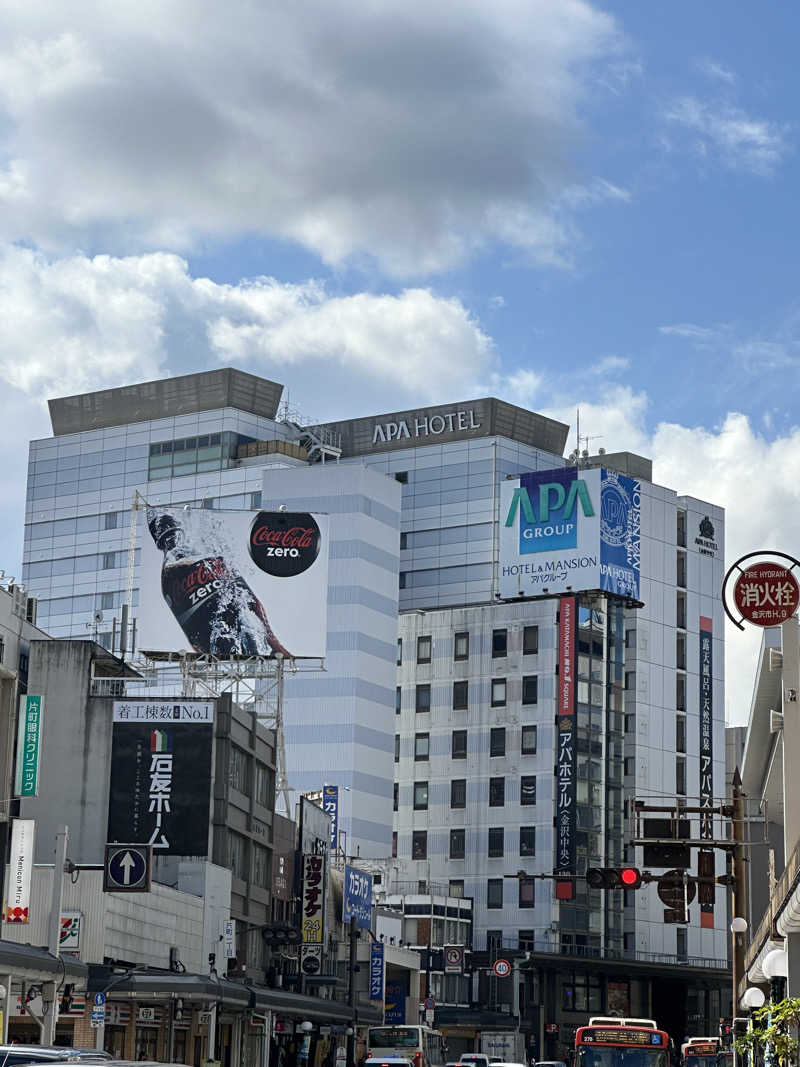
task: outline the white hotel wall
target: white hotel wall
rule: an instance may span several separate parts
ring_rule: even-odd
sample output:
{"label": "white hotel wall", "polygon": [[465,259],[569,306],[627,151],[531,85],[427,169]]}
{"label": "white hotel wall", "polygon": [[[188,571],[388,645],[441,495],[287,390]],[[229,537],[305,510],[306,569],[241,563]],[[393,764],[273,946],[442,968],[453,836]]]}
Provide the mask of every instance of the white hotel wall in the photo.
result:
{"label": "white hotel wall", "polygon": [[[699,616],[713,619],[714,758],[713,783],[717,801],[725,795],[724,700],[724,615],[719,594],[724,572],[724,510],[689,497],[680,497],[672,490],[642,482],[642,567],[641,598],[645,606],[636,613],[635,665],[628,654],[627,671],[636,671],[635,706],[628,693],[625,711],[636,715],[635,795],[652,803],[672,802],[676,794],[676,653],[677,615],[677,509],[687,510],[686,643],[686,766],[687,805],[698,805],[699,789]],[[676,954],[677,926],[663,924],[663,906],[652,884],[635,893],[637,948],[644,952]],[[725,889],[717,887],[713,930],[702,930],[699,924],[699,905],[693,904],[686,953],[692,957],[725,960],[727,941]],[[701,520],[707,515],[714,525],[717,548],[713,557],[702,555],[694,542]],[[717,855],[717,873],[724,873],[724,855]]]}
{"label": "white hotel wall", "polygon": [[297,793],[319,789],[326,782],[350,789],[340,791],[340,826],[347,834],[347,852],[369,856],[387,856],[391,845],[391,821],[400,508],[400,483],[359,465],[331,463],[293,470],[264,473],[262,506],[269,510],[285,504],[289,509],[314,510],[331,514],[331,555],[329,567],[328,650],[324,672],[305,672],[287,676],[285,687],[285,729],[289,781]]}

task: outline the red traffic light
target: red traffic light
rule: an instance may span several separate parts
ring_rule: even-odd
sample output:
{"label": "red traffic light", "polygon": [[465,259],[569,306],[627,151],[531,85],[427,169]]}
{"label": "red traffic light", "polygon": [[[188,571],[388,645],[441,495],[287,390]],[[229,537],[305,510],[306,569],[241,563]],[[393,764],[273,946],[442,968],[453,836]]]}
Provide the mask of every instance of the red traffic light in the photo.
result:
{"label": "red traffic light", "polygon": [[596,889],[638,889],[642,883],[641,872],[636,868],[629,868],[588,868],[586,874],[586,880],[589,888]]}
{"label": "red traffic light", "polygon": [[635,868],[622,868],[620,872],[620,882],[625,888],[632,889],[638,888],[641,884],[641,875],[639,870]]}

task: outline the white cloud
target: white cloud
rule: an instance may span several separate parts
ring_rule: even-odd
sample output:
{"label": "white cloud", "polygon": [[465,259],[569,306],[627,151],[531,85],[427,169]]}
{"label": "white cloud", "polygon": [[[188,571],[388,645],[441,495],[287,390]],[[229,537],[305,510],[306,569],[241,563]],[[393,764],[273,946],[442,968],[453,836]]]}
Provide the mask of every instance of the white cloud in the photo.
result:
{"label": "white cloud", "polygon": [[570,226],[551,216],[551,206],[574,179],[570,169],[584,92],[603,71],[624,67],[624,50],[613,18],[582,0],[466,0],[419,6],[396,0],[370,6],[350,0],[334,5],[312,0],[302,5],[252,4],[242,0],[199,8],[187,0],[158,5],[107,5],[91,0],[58,5],[32,0],[0,10],[0,239],[33,241],[49,250],[99,246],[108,250],[187,249],[200,238],[257,233],[300,242],[331,263],[369,254],[396,274],[416,275],[449,267],[489,242],[505,241],[547,264],[569,264]]}
{"label": "white cloud", "polygon": [[698,62],[697,67],[704,75],[710,79],[732,85],[736,82],[736,74],[716,61],[707,58]]}
{"label": "white cloud", "polygon": [[352,375],[361,383],[357,394],[368,394],[372,387],[391,388],[402,396],[432,399],[452,390],[454,371],[469,382],[478,378],[491,362],[493,345],[459,300],[439,298],[426,289],[408,289],[397,295],[330,296],[322,284],[312,281],[298,285],[282,284],[272,278],[260,278],[233,286],[191,277],[184,260],[166,253],[119,258],[74,256],[53,262],[32,251],[8,245],[0,254],[0,378],[30,395],[65,393],[157,377],[169,368],[195,369],[208,363],[235,362],[265,375],[284,374],[292,366],[297,375],[314,374],[315,392],[320,386],[320,376]]}
{"label": "white cloud", "polygon": [[681,337],[699,345],[715,341],[720,337],[719,329],[704,327],[689,323],[658,326],[658,332],[664,335]]}
{"label": "white cloud", "polygon": [[692,138],[692,147],[697,155],[731,169],[745,170],[763,177],[773,173],[790,149],[787,137],[788,127],[784,124],[750,116],[742,110],[727,103],[706,102],[690,95],[673,101],[664,113],[665,120],[673,126],[684,129]]}

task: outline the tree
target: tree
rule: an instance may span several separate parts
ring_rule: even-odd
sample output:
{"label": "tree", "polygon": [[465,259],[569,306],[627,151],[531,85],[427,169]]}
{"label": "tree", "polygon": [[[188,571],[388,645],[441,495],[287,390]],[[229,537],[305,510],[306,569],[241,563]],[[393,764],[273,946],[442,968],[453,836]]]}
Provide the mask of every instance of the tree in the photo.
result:
{"label": "tree", "polygon": [[800,1019],[800,997],[787,998],[775,1003],[769,1003],[753,1011],[751,1027],[746,1034],[736,1039],[735,1043],[736,1051],[743,1055],[751,1054],[751,1062],[761,1062],[764,1051],[768,1046],[772,1061],[782,1067],[798,1067],[798,1039],[791,1034],[796,1033]]}

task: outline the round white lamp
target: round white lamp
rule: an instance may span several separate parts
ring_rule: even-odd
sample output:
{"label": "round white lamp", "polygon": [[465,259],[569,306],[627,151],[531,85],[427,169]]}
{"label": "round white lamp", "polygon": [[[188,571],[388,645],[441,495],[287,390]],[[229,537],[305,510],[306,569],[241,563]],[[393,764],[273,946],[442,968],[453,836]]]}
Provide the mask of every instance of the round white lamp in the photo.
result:
{"label": "round white lamp", "polygon": [[784,948],[774,948],[763,959],[761,967],[766,978],[770,981],[777,978],[788,978],[788,954]]}
{"label": "round white lamp", "polygon": [[310,1033],[313,1029],[313,1023],[307,1020],[301,1023],[300,1028],[303,1033]]}
{"label": "round white lamp", "polygon": [[730,925],[730,929],[732,933],[737,934],[746,932],[748,928],[748,924],[745,918],[739,917],[734,917]]}
{"label": "round white lamp", "polygon": [[742,1006],[748,1010],[752,1010],[762,1007],[766,1000],[765,995],[762,990],[757,987],[749,987],[745,992],[741,999]]}

